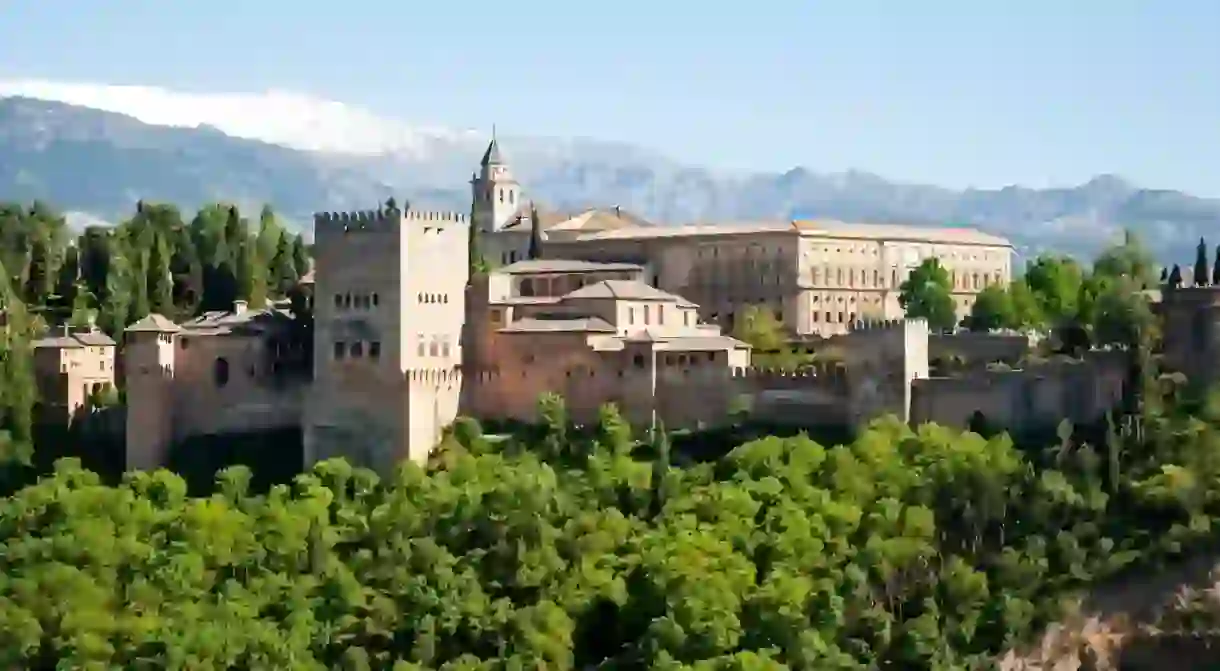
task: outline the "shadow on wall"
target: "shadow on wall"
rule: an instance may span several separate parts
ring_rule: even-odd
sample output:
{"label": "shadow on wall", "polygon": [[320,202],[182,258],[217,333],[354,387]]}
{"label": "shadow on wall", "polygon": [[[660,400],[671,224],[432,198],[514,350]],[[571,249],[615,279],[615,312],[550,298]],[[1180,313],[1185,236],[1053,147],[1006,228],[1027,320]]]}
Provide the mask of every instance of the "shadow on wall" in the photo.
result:
{"label": "shadow on wall", "polygon": [[169,451],[168,468],[185,479],[191,496],[207,495],[213,491],[217,472],[226,468],[239,465],[248,467],[252,471],[251,493],[264,493],[276,484],[289,484],[304,468],[302,429],[294,427],[267,431],[232,434],[201,435],[188,438],[172,446]]}

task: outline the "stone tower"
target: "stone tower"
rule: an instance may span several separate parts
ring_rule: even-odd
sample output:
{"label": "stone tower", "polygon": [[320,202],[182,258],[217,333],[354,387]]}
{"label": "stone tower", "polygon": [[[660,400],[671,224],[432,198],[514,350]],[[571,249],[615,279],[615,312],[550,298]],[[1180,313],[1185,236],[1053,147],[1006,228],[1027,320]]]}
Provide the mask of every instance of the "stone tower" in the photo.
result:
{"label": "stone tower", "polygon": [[521,188],[501,153],[498,142],[493,133],[493,137],[482,158],[479,173],[471,177],[473,225],[481,232],[495,232],[512,222],[521,205]]}
{"label": "stone tower", "polygon": [[422,461],[439,438],[440,432],[456,415],[460,391],[461,335],[464,315],[469,223],[465,215],[393,209],[348,213],[324,213],[315,216],[315,286],[314,379],[305,414],[305,454],[307,463],[334,457],[385,472],[403,457]]}
{"label": "stone tower", "polygon": [[179,328],[170,320],[158,314],[150,314],[127,328],[124,333],[125,343],[123,351],[127,398],[125,462],[128,470],[151,470],[165,466],[169,448],[173,440],[174,399],[173,388],[175,349]]}

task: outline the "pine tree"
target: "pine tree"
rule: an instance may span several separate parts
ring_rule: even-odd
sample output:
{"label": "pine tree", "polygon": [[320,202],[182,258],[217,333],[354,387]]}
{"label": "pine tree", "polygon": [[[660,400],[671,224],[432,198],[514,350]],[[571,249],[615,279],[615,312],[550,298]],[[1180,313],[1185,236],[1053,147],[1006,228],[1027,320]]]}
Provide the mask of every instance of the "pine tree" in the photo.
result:
{"label": "pine tree", "polygon": [[293,244],[289,235],[282,235],[280,239],[270,264],[270,276],[268,282],[269,287],[273,289],[276,296],[286,296],[300,280],[293,262]]}
{"label": "pine tree", "polygon": [[270,205],[264,205],[260,213],[258,239],[257,245],[258,257],[262,262],[268,262],[274,257],[284,236],[283,228],[279,223]]}
{"label": "pine tree", "polygon": [[1193,277],[1194,286],[1207,286],[1210,278],[1208,259],[1208,248],[1203,237],[1201,237],[1197,246]]}
{"label": "pine tree", "polygon": [[174,311],[174,293],[173,281],[170,263],[170,257],[164,237],[158,234],[152,236],[151,248],[148,252],[149,257],[145,281],[147,286],[148,306],[150,311],[165,315],[172,315]]}
{"label": "pine tree", "polygon": [[[25,307],[9,280],[9,274],[0,265],[0,311],[6,316],[6,328],[0,330],[0,466],[15,464],[28,464],[33,454],[33,414],[37,396],[31,343],[32,329]],[[0,472],[0,481],[5,479],[5,472]],[[0,488],[8,483],[0,482]]]}
{"label": "pine tree", "polygon": [[229,206],[227,212],[226,220],[223,231],[223,239],[228,246],[231,252],[235,252],[240,245],[244,245],[248,236],[247,233],[247,228],[241,218],[239,211],[236,206]]}
{"label": "pine tree", "polygon": [[54,294],[56,307],[64,314],[70,314],[80,292],[78,283],[80,279],[79,253],[76,246],[68,246],[65,252],[63,260],[57,272]]}
{"label": "pine tree", "polygon": [[24,289],[24,301],[27,306],[38,307],[45,306],[51,293],[54,276],[51,270],[51,257],[48,242],[43,235],[36,234],[31,244],[29,254],[29,260]]}
{"label": "pine tree", "polygon": [[173,303],[178,317],[193,315],[198,309],[204,293],[204,275],[203,268],[194,239],[189,230],[185,227],[175,230],[173,249],[170,261],[170,269],[173,281]]}
{"label": "pine tree", "polygon": [[651,515],[656,516],[660,514],[668,497],[667,485],[668,475],[671,466],[670,441],[662,423],[658,420],[652,431],[651,441],[653,452],[652,484],[653,492]]}
{"label": "pine tree", "polygon": [[125,271],[125,261],[120,257],[115,257],[109,260],[104,296],[101,300],[98,319],[99,325],[104,331],[113,337],[117,338],[127,324],[131,299],[130,290],[126,284]]}
{"label": "pine tree", "polygon": [[311,267],[310,256],[302,236],[298,234],[293,238],[292,257],[292,261],[298,277],[305,277],[308,273]]}

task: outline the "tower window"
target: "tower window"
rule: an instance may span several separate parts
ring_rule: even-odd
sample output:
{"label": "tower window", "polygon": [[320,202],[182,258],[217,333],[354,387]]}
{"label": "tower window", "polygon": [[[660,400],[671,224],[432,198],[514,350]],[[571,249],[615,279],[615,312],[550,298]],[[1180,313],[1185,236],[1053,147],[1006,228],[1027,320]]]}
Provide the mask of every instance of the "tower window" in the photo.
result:
{"label": "tower window", "polygon": [[502,204],[504,201],[504,189],[502,188],[500,189],[499,190],[499,200]]}
{"label": "tower window", "polygon": [[514,204],[515,202],[515,191],[511,190],[510,189],[508,200],[510,204]]}
{"label": "tower window", "polygon": [[379,304],[379,294],[377,293],[373,293],[371,297],[373,307],[377,307]]}
{"label": "tower window", "polygon": [[333,345],[333,356],[335,360],[340,360],[344,358],[346,353],[346,344],[342,341],[335,341]]}
{"label": "tower window", "polygon": [[369,358],[376,360],[379,359],[380,354],[381,344],[379,341],[371,341],[369,345]]}
{"label": "tower window", "polygon": [[343,304],[343,298],[342,294],[335,293],[334,298],[334,302],[335,308],[342,308]]}
{"label": "tower window", "polygon": [[214,380],[217,387],[222,388],[227,385],[230,377],[229,362],[224,357],[215,359],[214,370]]}
{"label": "tower window", "polygon": [[350,354],[352,358],[360,358],[363,354],[363,343],[360,341],[356,341],[351,344],[350,350]]}

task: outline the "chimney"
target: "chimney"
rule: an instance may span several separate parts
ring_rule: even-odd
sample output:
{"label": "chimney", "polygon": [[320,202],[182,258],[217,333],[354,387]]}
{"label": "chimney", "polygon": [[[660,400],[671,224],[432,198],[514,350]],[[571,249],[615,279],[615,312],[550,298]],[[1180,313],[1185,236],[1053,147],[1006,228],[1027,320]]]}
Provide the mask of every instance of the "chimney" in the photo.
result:
{"label": "chimney", "polygon": [[233,313],[237,315],[244,314],[247,310],[248,304],[246,300],[239,299],[234,301],[233,306]]}

